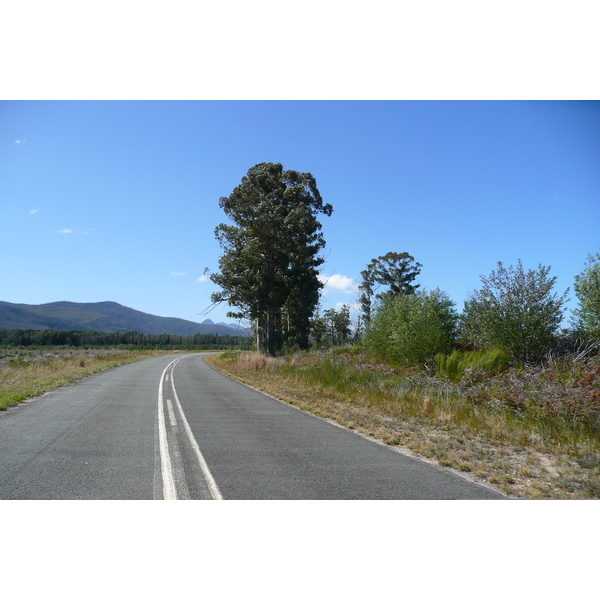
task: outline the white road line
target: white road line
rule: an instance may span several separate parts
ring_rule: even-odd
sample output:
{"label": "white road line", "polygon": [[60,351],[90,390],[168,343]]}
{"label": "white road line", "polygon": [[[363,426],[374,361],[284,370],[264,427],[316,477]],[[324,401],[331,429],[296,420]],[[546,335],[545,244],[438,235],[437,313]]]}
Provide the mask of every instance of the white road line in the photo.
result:
{"label": "white road line", "polygon": [[167,398],[167,409],[169,416],[169,421],[172,428],[176,431],[178,430],[177,422],[172,402],[170,398]]}
{"label": "white road line", "polygon": [[183,411],[175,388],[174,375],[174,367],[171,376],[171,384],[174,395],[176,405],[180,414],[183,425],[191,445],[194,450],[201,469],[209,488],[210,492],[214,500],[222,500],[223,497],[215,481],[203,456]]}
{"label": "white road line", "polygon": [[163,384],[166,372],[172,364],[181,359],[177,359],[168,364],[161,376],[158,393],[158,417],[159,439],[159,447],[162,479],[163,485],[163,498],[166,500],[177,500],[177,494],[173,474],[173,470],[170,455],[164,416]]}

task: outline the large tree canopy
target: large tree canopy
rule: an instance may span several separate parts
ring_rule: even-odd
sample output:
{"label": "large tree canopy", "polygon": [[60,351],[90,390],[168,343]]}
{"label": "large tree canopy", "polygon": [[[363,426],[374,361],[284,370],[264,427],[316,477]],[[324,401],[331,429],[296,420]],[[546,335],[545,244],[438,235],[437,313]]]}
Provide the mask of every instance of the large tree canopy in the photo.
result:
{"label": "large tree canopy", "polygon": [[[370,322],[374,299],[383,300],[387,298],[403,295],[413,294],[420,286],[412,283],[420,272],[422,265],[414,260],[412,256],[406,252],[401,253],[389,252],[388,253],[372,260],[365,270],[361,271],[362,281],[358,288],[361,292],[359,299],[364,319],[366,323]],[[378,294],[374,293],[382,286],[388,289]]]}
{"label": "large tree canopy", "polygon": [[324,204],[312,175],[291,170],[284,171],[280,163],[260,163],[249,169],[247,174],[229,196],[221,198],[219,204],[233,224],[219,224],[214,232],[224,252],[219,261],[220,272],[209,276],[223,290],[212,295],[213,302],[224,301],[255,322],[257,331],[257,344],[259,351],[266,349],[271,355],[287,340],[304,348],[308,347],[309,321],[318,302],[322,285],[318,278],[318,268],[324,261],[318,254],[325,245],[318,217],[320,213],[330,216],[333,210],[331,204]]}

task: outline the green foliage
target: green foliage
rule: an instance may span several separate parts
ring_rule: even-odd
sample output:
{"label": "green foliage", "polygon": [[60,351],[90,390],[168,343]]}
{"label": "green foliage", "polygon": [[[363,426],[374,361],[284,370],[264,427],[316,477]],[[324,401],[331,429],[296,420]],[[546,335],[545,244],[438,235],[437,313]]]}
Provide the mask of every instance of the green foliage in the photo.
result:
{"label": "green foliage", "polygon": [[575,329],[586,337],[594,339],[600,339],[600,251],[593,255],[588,255],[584,271],[580,274],[575,276],[575,280],[574,289],[579,302],[579,307],[573,311],[574,317],[572,322]]}
{"label": "green foliage", "polygon": [[91,331],[52,330],[48,329],[41,330],[25,329],[0,329],[0,347],[11,348],[20,346],[27,347],[47,346],[68,347],[104,347],[153,348],[174,347],[192,350],[207,349],[220,349],[234,346],[240,348],[249,347],[251,342],[250,338],[226,335],[222,336],[215,334],[172,335],[168,334],[152,335],[132,331],[121,333],[110,333]]}
{"label": "green foliage", "polygon": [[450,351],[454,336],[454,330],[457,317],[453,304],[445,293],[438,290],[428,293],[419,291],[411,295],[387,296],[377,309],[366,330],[364,346],[372,355],[391,364],[402,365],[422,364],[431,360],[437,353]]}
{"label": "green foliage", "polygon": [[26,368],[30,366],[30,362],[29,362],[25,360],[20,356],[15,358],[10,358],[8,362],[9,366],[17,369]]}
{"label": "green foliage", "polygon": [[[410,294],[414,293],[419,286],[412,283],[419,273],[422,265],[414,262],[414,258],[406,252],[401,253],[389,252],[372,260],[365,270],[361,271],[362,281],[359,286],[360,294],[359,301],[363,314],[364,322],[369,323],[375,300],[382,300],[387,297]],[[382,286],[388,288],[377,295],[376,291]]]}
{"label": "green foliage", "polygon": [[547,277],[551,268],[539,265],[537,270],[525,271],[519,259],[516,267],[505,268],[501,262],[497,263],[498,268],[488,277],[481,276],[482,288],[474,292],[466,302],[461,319],[461,334],[463,341],[477,349],[493,347],[499,348],[510,354],[514,361],[520,364],[539,361],[557,340],[558,329],[563,316],[568,290],[560,297],[551,292],[557,277]]}
{"label": "green foliage", "polygon": [[360,294],[358,300],[361,308],[364,325],[370,322],[374,299],[374,288],[375,282],[373,269],[369,266],[361,272],[362,281],[358,287]]}
{"label": "green foliage", "polygon": [[274,354],[288,340],[302,348],[308,347],[309,321],[319,300],[319,294],[322,284],[318,278],[318,268],[324,261],[318,255],[325,244],[317,217],[320,212],[330,217],[333,209],[330,204],[324,204],[312,174],[286,170],[279,163],[260,163],[249,169],[247,174],[229,196],[221,198],[219,204],[234,225],[220,224],[214,231],[223,251],[219,263],[220,271],[209,278],[223,290],[211,296],[213,302],[226,301],[256,323],[258,350]]}
{"label": "green foliage", "polygon": [[418,289],[419,285],[413,284],[413,281],[420,272],[422,265],[414,262],[414,258],[406,252],[401,253],[389,252],[384,255],[372,260],[370,265],[373,270],[374,278],[375,282],[388,288],[387,294],[394,296],[402,294],[412,294]]}
{"label": "green foliage", "polygon": [[333,388],[345,395],[358,391],[362,391],[369,388],[377,379],[375,374],[369,371],[358,371],[354,369],[342,359],[350,353],[337,348],[338,352],[333,352],[332,355],[326,356],[308,367],[303,369],[301,374],[302,378],[310,380],[320,385]]}
{"label": "green foliage", "polygon": [[343,345],[349,340],[352,332],[351,325],[350,311],[349,306],[345,305],[338,311],[332,308],[322,312],[324,313],[317,312],[311,320],[311,342],[313,347],[318,348],[326,348]]}
{"label": "green foliage", "polygon": [[310,320],[311,331],[310,336],[310,341],[312,346],[317,349],[323,347],[327,342],[327,338],[328,326],[326,318],[317,311]]}
{"label": "green foliage", "polygon": [[325,310],[323,314],[327,324],[327,331],[331,345],[336,346],[346,343],[350,337],[351,331],[351,323],[349,307],[345,305],[338,311],[331,309]]}
{"label": "green foliage", "polygon": [[443,374],[453,381],[459,381],[466,369],[474,371],[484,371],[488,374],[493,375],[497,374],[508,368],[510,361],[510,356],[503,351],[498,349],[489,349],[482,351],[474,351],[460,352],[455,350],[449,354],[439,353],[436,356],[436,372]]}

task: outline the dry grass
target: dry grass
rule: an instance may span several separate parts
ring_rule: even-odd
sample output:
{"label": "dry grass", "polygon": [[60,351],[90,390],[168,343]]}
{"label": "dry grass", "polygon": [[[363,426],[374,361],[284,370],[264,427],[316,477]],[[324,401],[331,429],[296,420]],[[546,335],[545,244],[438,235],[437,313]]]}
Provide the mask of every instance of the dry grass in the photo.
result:
{"label": "dry grass", "polygon": [[22,349],[0,350],[0,410],[5,409],[26,399],[64,385],[70,384],[82,378],[101,371],[156,355],[166,353],[161,351],[146,351],[111,349],[64,349],[43,348],[39,349]]}
{"label": "dry grass", "polygon": [[543,368],[494,376],[474,373],[458,384],[411,369],[399,371],[353,352],[337,353],[308,353],[270,360],[261,370],[259,356],[248,353],[228,353],[208,358],[211,364],[235,378],[306,410],[459,471],[477,480],[490,483],[510,496],[528,498],[600,498],[600,443],[598,428],[600,408],[596,402],[600,385],[600,368],[593,362],[575,364],[557,361]]}
{"label": "dry grass", "polygon": [[254,352],[249,352],[247,353],[240,354],[237,363],[239,369],[246,370],[272,370],[273,367],[281,362],[272,357],[267,357],[266,355]]}

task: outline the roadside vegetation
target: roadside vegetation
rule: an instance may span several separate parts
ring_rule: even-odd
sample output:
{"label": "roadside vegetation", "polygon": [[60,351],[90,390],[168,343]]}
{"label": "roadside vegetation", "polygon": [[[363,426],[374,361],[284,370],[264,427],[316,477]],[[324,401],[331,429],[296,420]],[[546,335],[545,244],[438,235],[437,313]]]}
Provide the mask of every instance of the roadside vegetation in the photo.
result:
{"label": "roadside vegetation", "polygon": [[469,366],[459,375],[453,367],[449,378],[443,371],[429,372],[414,366],[394,366],[372,357],[363,347],[353,346],[290,354],[274,358],[257,353],[233,351],[208,357],[207,361],[230,376],[317,415],[463,473],[474,480],[491,484],[510,496],[526,498],[600,498],[600,360],[585,353],[554,359],[543,365],[523,368],[506,367],[496,353],[465,357]]}
{"label": "roadside vegetation", "polygon": [[521,262],[506,268],[500,261],[489,276],[481,276],[481,287],[469,296],[461,313],[443,290],[423,291],[415,281],[422,267],[409,253],[389,253],[372,260],[361,273],[358,322],[351,327],[349,307],[321,312],[316,306],[310,321],[309,349],[285,343],[276,353],[228,352],[208,359],[215,367],[267,393],[324,417],[492,485],[511,496],[529,498],[600,498],[600,253],[588,256],[585,270],[575,278],[575,291],[579,304],[569,329],[562,329],[569,289],[558,294],[548,266],[526,270]]}

